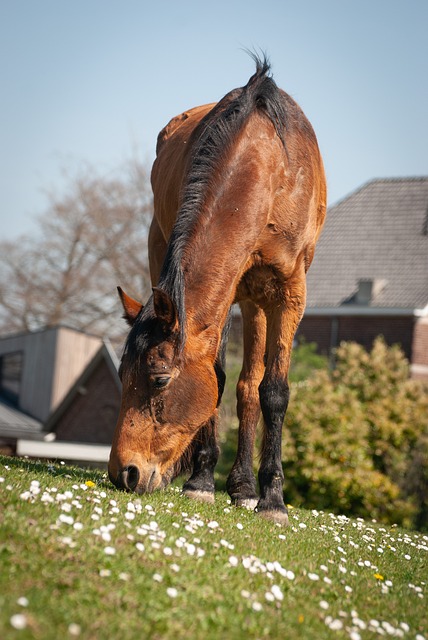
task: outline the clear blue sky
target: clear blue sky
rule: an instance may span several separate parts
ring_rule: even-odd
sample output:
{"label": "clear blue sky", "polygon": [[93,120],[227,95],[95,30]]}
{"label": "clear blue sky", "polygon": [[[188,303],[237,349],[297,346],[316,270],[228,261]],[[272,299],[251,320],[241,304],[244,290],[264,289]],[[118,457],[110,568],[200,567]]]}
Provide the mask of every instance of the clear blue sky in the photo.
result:
{"label": "clear blue sky", "polygon": [[61,167],[76,168],[87,162],[108,171],[136,151],[142,159],[153,160],[157,133],[170,118],[186,108],[221,98],[228,90],[244,84],[253,71],[253,63],[241,48],[259,47],[269,53],[276,82],[300,103],[315,128],[326,165],[330,205],[373,177],[428,175],[428,0],[214,0],[0,0],[0,239],[34,231],[33,217],[46,207],[45,189],[62,189]]}

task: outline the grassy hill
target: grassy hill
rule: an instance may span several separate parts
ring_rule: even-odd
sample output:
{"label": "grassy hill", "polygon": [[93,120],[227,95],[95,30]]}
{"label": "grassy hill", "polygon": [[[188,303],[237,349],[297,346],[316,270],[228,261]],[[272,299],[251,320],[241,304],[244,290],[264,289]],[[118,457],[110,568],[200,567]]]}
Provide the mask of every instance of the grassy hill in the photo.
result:
{"label": "grassy hill", "polygon": [[60,638],[103,639],[178,639],[261,638],[363,640],[380,636],[428,640],[427,598],[427,568],[428,536],[418,533],[320,512],[290,509],[290,527],[285,529],[264,521],[249,511],[233,509],[224,493],[217,494],[215,506],[195,503],[182,496],[178,487],[140,497],[115,491],[101,472],[0,457],[0,638],[7,640],[14,638],[47,640]]}

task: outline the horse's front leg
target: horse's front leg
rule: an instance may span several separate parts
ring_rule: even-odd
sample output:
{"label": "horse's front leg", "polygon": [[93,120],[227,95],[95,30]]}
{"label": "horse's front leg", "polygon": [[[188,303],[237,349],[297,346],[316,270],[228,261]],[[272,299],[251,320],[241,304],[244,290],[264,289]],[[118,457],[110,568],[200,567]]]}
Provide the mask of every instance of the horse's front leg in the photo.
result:
{"label": "horse's front leg", "polygon": [[219,455],[219,448],[217,442],[217,424],[218,418],[216,409],[215,414],[201,427],[197,434],[193,443],[192,462],[192,475],[186,482],[183,487],[183,493],[190,498],[213,503],[215,490],[214,479],[214,471]]}
{"label": "horse's front leg", "polygon": [[260,403],[264,422],[259,473],[260,498],[256,510],[262,516],[282,524],[288,524],[288,514],[283,497],[283,475],[281,454],[282,442],[282,429],[289,398],[288,373],[293,340],[305,307],[306,289],[305,276],[299,278],[295,277],[287,282],[284,298],[280,305],[271,307],[266,310],[267,320],[267,360],[265,374],[259,388]]}

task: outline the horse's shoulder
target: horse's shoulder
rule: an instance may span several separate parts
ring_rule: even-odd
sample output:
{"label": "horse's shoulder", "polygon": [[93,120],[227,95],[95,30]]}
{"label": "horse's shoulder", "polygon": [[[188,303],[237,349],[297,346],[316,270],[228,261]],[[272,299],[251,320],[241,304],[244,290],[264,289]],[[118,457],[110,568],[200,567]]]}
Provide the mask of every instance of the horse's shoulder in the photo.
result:
{"label": "horse's shoulder", "polygon": [[157,139],[156,153],[158,154],[164,143],[177,133],[182,127],[185,122],[186,131],[193,129],[209,110],[211,110],[215,105],[215,103],[200,106],[189,109],[171,119],[168,123],[160,132]]}

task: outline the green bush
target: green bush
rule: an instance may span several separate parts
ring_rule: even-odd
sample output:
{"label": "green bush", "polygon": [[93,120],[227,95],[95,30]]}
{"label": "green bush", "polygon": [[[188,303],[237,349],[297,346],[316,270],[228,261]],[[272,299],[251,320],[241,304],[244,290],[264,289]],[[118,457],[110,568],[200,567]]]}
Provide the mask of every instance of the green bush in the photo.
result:
{"label": "green bush", "polygon": [[409,364],[398,346],[388,347],[382,338],[377,338],[370,353],[356,343],[342,343],[336,353],[336,367],[333,372],[317,371],[305,381],[294,385],[285,423],[283,453],[287,500],[310,507],[331,510],[424,529],[428,526],[428,388],[419,382],[409,379]]}
{"label": "green bush", "polygon": [[327,369],[328,365],[328,357],[321,355],[317,352],[317,344],[313,342],[306,342],[304,338],[300,338],[297,344],[293,349],[289,374],[290,383],[300,382],[308,378],[316,370]]}

